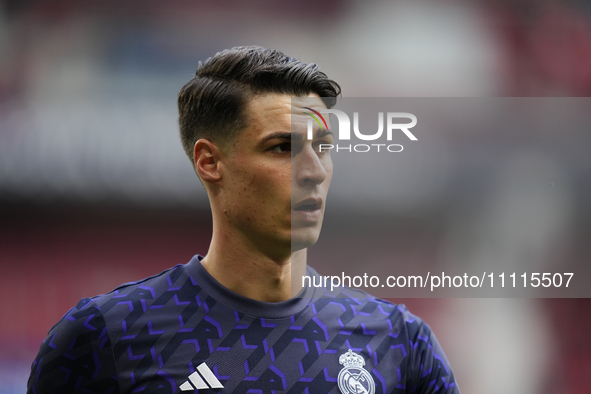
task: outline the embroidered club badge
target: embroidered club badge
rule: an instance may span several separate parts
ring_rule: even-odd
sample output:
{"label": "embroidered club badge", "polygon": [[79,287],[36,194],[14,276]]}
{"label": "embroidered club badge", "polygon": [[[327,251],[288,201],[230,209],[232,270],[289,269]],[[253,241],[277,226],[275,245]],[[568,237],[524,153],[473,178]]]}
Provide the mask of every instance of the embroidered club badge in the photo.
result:
{"label": "embroidered club badge", "polygon": [[345,367],[338,374],[337,382],[340,390],[343,394],[375,394],[375,382],[369,372],[362,367],[366,364],[363,357],[354,353],[350,349],[339,357],[339,363]]}

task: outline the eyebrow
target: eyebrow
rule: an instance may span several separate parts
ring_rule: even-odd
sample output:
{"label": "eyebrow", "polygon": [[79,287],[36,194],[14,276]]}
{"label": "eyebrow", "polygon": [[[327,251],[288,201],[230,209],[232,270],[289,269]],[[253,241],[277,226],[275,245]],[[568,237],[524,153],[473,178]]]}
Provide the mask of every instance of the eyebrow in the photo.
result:
{"label": "eyebrow", "polygon": [[[261,144],[273,139],[281,139],[293,141],[301,141],[305,139],[305,133],[280,132],[276,132],[268,135],[261,140]],[[316,138],[321,138],[327,135],[333,135],[333,132],[331,130],[321,129],[316,132]]]}
{"label": "eyebrow", "polygon": [[334,135],[334,134],[331,130],[327,129],[319,129],[316,134],[316,138],[321,138],[328,135]]}

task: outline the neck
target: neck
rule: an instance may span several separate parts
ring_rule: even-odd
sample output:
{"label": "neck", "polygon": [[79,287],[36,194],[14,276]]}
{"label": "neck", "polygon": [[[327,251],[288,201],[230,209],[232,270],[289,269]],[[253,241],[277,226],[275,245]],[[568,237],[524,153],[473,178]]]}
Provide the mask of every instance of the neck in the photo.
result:
{"label": "neck", "polygon": [[214,229],[212,239],[208,253],[202,261],[204,268],[219,282],[225,287],[248,298],[266,302],[277,302],[284,301],[297,295],[302,290],[301,276],[305,275],[306,265],[306,249],[293,252],[288,251],[270,256],[268,252],[259,249],[240,234],[220,231],[214,224]]}

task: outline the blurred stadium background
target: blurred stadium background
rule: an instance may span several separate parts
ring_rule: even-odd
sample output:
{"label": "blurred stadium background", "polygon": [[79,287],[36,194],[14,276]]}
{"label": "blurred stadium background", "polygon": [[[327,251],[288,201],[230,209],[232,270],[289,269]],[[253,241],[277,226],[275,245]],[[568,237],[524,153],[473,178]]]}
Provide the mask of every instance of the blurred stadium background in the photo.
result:
{"label": "blurred stadium background", "polygon": [[[32,361],[49,328],[82,297],[106,292],[121,283],[147,276],[207,252],[211,221],[206,196],[181,148],[177,133],[176,94],[194,73],[198,62],[229,46],[257,44],[278,49],[305,62],[317,62],[327,74],[341,84],[345,96],[473,97],[502,96],[588,96],[591,92],[591,2],[580,0],[512,0],[368,2],[347,0],[303,1],[77,1],[4,0],[0,5],[0,266],[0,394],[24,392]],[[589,299],[400,299],[434,328],[454,368],[463,393],[572,394],[589,393],[591,308]],[[462,238],[487,225],[487,232],[520,231],[527,227],[512,227],[502,220],[486,220],[512,202],[512,185],[521,181],[500,169],[493,195],[476,195],[469,202],[475,218],[454,215],[454,210],[422,193],[415,215],[400,211],[400,236],[388,244],[402,261],[428,266],[448,257],[445,251],[470,248],[474,237]],[[591,161],[555,156],[549,167],[570,181],[560,199],[547,202],[543,209],[558,210],[557,220],[568,237],[558,245],[548,244],[544,234],[552,233],[553,223],[543,223],[547,231],[532,241],[535,254],[579,264],[589,264],[591,225]],[[502,142],[503,134],[482,136],[474,141],[475,153],[453,156],[454,168],[471,168],[453,181],[472,183]],[[549,164],[536,154],[516,162],[523,175]],[[311,250],[312,262],[336,244],[328,237],[319,251]],[[534,189],[522,198],[537,199]],[[414,199],[403,193],[395,198]]]}

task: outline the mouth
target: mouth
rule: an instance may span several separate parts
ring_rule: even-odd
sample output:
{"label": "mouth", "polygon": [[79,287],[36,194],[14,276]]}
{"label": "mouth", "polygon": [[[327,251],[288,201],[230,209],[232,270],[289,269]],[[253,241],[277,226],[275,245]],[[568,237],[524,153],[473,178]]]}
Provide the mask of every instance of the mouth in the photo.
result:
{"label": "mouth", "polygon": [[294,211],[303,212],[313,212],[319,210],[322,206],[322,199],[318,198],[310,198],[305,200],[304,200],[294,206],[293,209]]}

